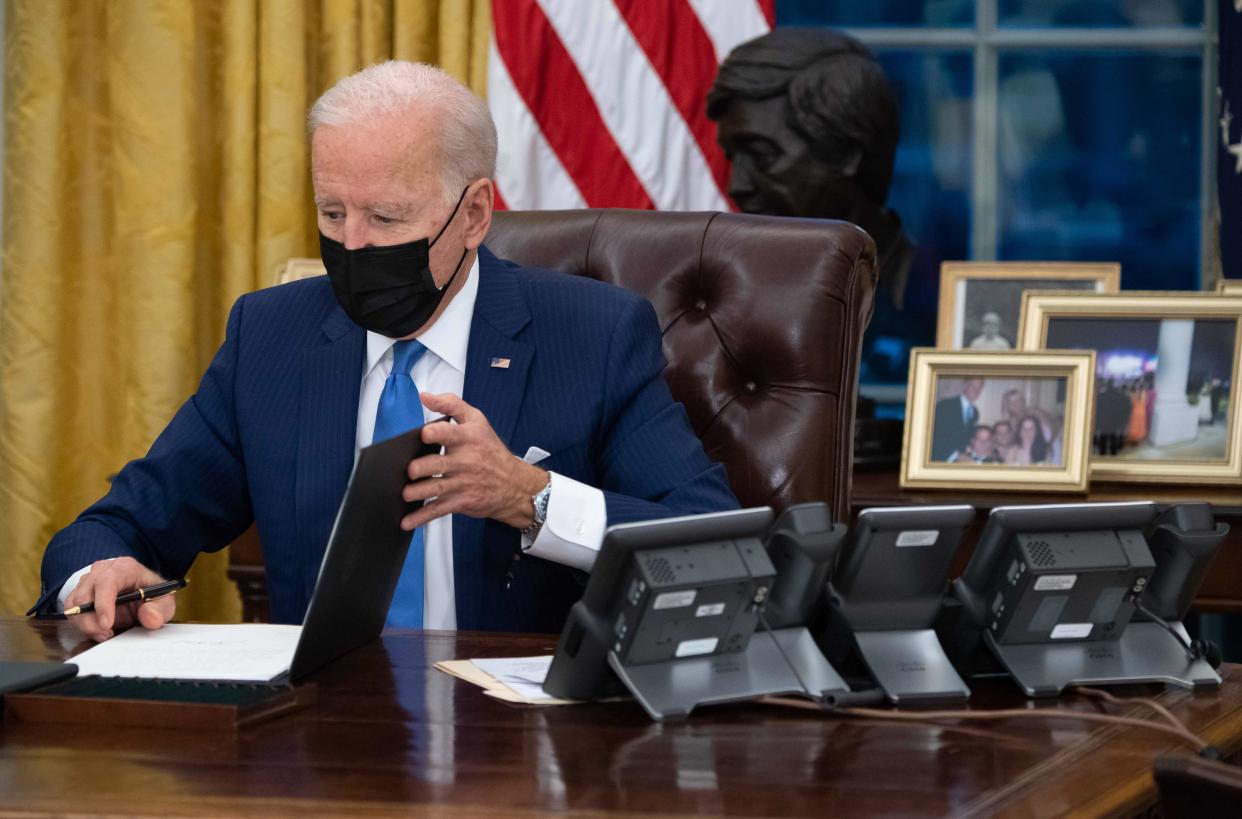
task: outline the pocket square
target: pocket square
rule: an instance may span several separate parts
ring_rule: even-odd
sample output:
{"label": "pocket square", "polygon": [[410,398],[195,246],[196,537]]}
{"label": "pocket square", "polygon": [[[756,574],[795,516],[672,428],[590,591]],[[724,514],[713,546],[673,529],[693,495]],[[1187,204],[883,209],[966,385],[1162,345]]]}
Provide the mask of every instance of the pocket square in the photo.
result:
{"label": "pocket square", "polygon": [[536,464],[550,456],[550,453],[538,447],[531,446],[523,457],[523,461],[532,465]]}

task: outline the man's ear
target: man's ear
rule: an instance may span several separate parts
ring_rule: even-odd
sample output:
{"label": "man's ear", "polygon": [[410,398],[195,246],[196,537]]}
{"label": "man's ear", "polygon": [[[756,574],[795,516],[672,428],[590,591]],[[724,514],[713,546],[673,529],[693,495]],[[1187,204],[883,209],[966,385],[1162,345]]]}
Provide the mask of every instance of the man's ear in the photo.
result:
{"label": "man's ear", "polygon": [[464,246],[471,250],[478,248],[483,242],[490,228],[495,198],[494,182],[490,179],[479,179],[469,185],[462,204],[466,225]]}
{"label": "man's ear", "polygon": [[853,179],[857,174],[861,163],[863,153],[861,149],[855,148],[844,156],[840,165],[840,171],[842,176]]}

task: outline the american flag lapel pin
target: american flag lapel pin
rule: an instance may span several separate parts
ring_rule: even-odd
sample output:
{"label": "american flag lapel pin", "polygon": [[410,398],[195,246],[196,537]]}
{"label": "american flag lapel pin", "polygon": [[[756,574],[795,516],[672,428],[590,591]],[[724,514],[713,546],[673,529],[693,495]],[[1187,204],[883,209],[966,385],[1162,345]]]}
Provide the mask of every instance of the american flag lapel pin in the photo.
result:
{"label": "american flag lapel pin", "polygon": [[510,358],[493,357],[490,361],[491,368],[506,369],[510,367]]}

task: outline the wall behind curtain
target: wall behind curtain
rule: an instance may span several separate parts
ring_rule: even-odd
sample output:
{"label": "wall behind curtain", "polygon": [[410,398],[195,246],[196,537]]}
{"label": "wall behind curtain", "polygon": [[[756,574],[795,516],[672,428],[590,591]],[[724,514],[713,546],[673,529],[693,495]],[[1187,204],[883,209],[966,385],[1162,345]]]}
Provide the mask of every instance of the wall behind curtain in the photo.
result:
{"label": "wall behind curtain", "polygon": [[[192,390],[222,339],[228,308],[240,294],[271,283],[273,270],[288,257],[317,254],[305,118],[310,103],[337,79],[388,57],[437,63],[482,94],[485,87],[489,0],[8,0],[5,11],[4,275],[0,282],[0,614],[19,614],[38,596],[41,551],[51,535],[107,490],[107,476],[143,453]],[[202,555],[191,572],[191,586],[178,596],[178,619],[236,620],[240,612],[235,591],[225,577],[227,554]]]}

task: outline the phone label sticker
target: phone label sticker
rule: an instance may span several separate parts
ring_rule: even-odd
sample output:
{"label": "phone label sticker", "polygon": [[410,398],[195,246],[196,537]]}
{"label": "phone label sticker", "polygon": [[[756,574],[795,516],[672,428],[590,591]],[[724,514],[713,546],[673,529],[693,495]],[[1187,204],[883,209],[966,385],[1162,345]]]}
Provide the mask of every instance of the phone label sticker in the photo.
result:
{"label": "phone label sticker", "polygon": [[692,589],[672,592],[667,592],[659,594],[655,599],[652,606],[654,610],[659,610],[684,607],[692,604],[697,596],[697,590]]}
{"label": "phone label sticker", "polygon": [[1093,623],[1062,623],[1053,628],[1051,635],[1051,639],[1081,639],[1089,636],[1093,627]]}
{"label": "phone label sticker", "polygon": [[719,601],[718,603],[706,604],[698,606],[695,613],[696,617],[716,616],[722,614],[725,609],[725,603]]}
{"label": "phone label sticker", "polygon": [[1070,575],[1044,575],[1036,579],[1034,586],[1035,591],[1067,591],[1073,588],[1077,579],[1077,575],[1072,574]]}
{"label": "phone label sticker", "polygon": [[908,531],[902,531],[898,536],[896,542],[896,547],[924,547],[933,545],[937,542],[939,535],[939,530],[912,530]]}
{"label": "phone label sticker", "polygon": [[678,644],[675,654],[676,658],[702,655],[712,653],[716,648],[718,644],[718,637],[684,640]]}

